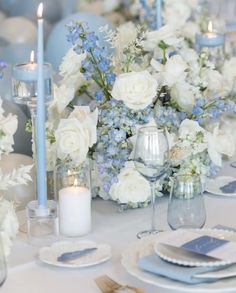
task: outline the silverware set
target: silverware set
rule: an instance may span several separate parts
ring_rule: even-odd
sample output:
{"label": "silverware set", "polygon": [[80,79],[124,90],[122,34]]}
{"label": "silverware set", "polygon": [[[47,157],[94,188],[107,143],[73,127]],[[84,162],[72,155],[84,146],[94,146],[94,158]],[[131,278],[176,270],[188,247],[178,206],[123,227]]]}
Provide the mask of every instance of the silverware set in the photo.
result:
{"label": "silverware set", "polygon": [[95,281],[102,293],[119,293],[117,292],[124,293],[145,293],[144,291],[138,288],[132,286],[126,285],[122,285],[118,283],[106,275],[103,275],[95,279]]}

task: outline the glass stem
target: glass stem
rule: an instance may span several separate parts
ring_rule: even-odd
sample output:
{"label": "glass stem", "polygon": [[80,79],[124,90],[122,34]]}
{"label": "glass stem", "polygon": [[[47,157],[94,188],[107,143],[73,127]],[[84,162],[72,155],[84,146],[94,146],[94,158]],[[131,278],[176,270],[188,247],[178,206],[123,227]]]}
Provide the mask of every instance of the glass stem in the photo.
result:
{"label": "glass stem", "polygon": [[151,190],[151,210],[152,208],[151,215],[151,229],[152,231],[156,230],[155,213],[155,197],[156,199],[155,192],[155,188],[156,182],[150,182]]}
{"label": "glass stem", "polygon": [[32,124],[32,132],[33,148],[33,157],[35,165],[35,167],[37,163],[36,161],[37,157],[37,153],[36,138],[36,110],[31,108],[30,109],[31,118]]}

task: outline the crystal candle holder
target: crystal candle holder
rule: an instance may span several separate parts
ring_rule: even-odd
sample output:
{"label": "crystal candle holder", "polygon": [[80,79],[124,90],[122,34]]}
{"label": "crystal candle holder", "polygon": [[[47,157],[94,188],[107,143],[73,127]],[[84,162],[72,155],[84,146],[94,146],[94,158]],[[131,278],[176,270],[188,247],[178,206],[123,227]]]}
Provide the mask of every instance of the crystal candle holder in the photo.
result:
{"label": "crystal candle holder", "polygon": [[[36,109],[37,103],[37,63],[21,63],[23,64],[18,64],[13,67],[12,74],[12,90],[13,98],[16,103],[25,104],[32,110]],[[46,104],[51,100],[53,96],[52,87],[52,69],[50,63],[44,63],[44,82],[45,98]]]}

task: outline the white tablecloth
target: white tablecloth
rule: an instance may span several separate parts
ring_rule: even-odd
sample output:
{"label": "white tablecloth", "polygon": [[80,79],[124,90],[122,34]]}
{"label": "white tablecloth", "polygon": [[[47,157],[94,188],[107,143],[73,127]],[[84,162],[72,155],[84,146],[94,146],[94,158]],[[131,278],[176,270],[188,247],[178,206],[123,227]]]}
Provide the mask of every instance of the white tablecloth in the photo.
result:
{"label": "white tablecloth", "polygon": [[[49,293],[53,292],[60,293],[96,293],[100,292],[93,280],[98,276],[103,274],[107,274],[118,281],[123,283],[127,283],[141,288],[147,293],[156,293],[175,292],[162,289],[156,287],[145,283],[129,275],[120,263],[121,254],[129,243],[136,241],[136,233],[149,227],[150,223],[150,208],[130,210],[120,213],[117,206],[111,202],[97,199],[92,202],[93,228],[91,233],[83,238],[93,240],[99,242],[108,243],[112,249],[112,258],[108,262],[92,267],[84,269],[71,269],[54,267],[40,262],[37,257],[38,248],[27,244],[27,239],[26,234],[20,233],[14,243],[8,265],[8,277],[6,282],[1,289],[1,293]],[[206,194],[204,195],[207,212],[207,219],[205,227],[212,227],[218,224],[224,225],[236,228],[236,198],[228,198]],[[166,217],[167,205],[168,198],[157,199],[157,211],[158,225],[161,230],[169,230]],[[232,176],[236,176],[236,169],[227,167],[224,173]]]}

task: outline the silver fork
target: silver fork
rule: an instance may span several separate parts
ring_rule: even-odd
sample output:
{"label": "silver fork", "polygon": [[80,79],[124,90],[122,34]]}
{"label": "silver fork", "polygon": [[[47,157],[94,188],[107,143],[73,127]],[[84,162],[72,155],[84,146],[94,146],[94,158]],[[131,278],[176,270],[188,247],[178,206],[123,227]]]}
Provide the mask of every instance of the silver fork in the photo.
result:
{"label": "silver fork", "polygon": [[123,292],[130,292],[141,293],[145,293],[145,292],[138,288],[136,288],[132,286],[126,285],[122,285],[118,283],[106,275],[103,275],[95,279],[95,281],[97,285],[103,293],[108,293]]}

